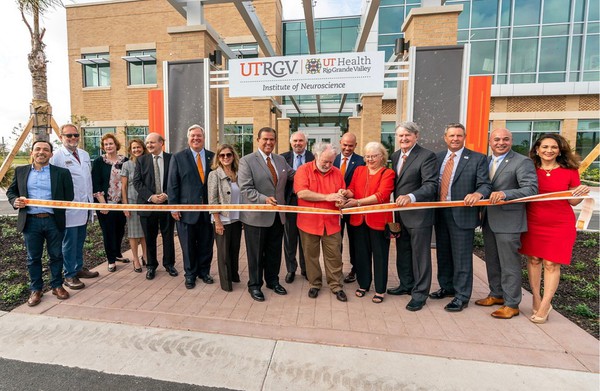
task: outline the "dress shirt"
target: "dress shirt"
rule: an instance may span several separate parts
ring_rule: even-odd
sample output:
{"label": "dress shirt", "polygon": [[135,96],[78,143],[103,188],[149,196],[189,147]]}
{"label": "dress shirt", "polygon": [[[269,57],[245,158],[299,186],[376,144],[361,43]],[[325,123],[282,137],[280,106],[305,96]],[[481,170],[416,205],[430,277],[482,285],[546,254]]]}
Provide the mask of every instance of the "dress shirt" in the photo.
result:
{"label": "dress shirt", "polygon": [[492,154],[488,168],[488,173],[491,168],[494,162],[495,159],[496,161],[496,172],[500,166],[502,162],[510,151],[500,156],[496,156]]}
{"label": "dress shirt", "polygon": [[[198,154],[200,154],[201,162],[203,170],[205,174],[205,182],[207,179],[207,173],[206,175],[207,170],[205,164],[205,149],[203,148],[198,152],[197,152],[190,148],[194,158],[194,163],[196,163],[198,158]],[[161,173],[164,172],[164,157],[163,159],[159,159],[159,169],[160,167],[161,162],[162,160],[163,167]],[[161,151],[161,155],[162,157],[162,153]]]}
{"label": "dress shirt", "polygon": [[[410,155],[410,154],[414,148],[414,145],[411,149],[406,152],[401,152],[396,169],[396,174],[398,175],[401,171],[402,168],[403,170],[403,165],[405,162],[403,156],[406,156],[406,161]],[[407,194],[411,200],[412,203],[416,202],[416,198],[412,193],[408,193],[410,194]]]}
{"label": "dress shirt", "polygon": [[[31,170],[27,180],[27,191],[29,199],[46,200],[52,200],[50,168],[49,164],[41,168],[41,170],[36,170],[32,164],[31,166]],[[54,214],[54,210],[52,208],[38,207],[32,206],[28,208],[27,213],[30,214],[47,213]]]}
{"label": "dress shirt", "polygon": [[293,165],[294,170],[297,170],[299,166],[300,166],[306,162],[306,150],[303,150],[305,151],[302,154],[298,154],[294,153],[293,156],[294,156]]}
{"label": "dress shirt", "polygon": [[266,160],[268,156],[270,159],[271,164],[272,164],[278,179],[279,179],[279,174],[274,160],[272,154],[267,156],[262,150],[258,149],[259,152],[265,162],[267,165]]}

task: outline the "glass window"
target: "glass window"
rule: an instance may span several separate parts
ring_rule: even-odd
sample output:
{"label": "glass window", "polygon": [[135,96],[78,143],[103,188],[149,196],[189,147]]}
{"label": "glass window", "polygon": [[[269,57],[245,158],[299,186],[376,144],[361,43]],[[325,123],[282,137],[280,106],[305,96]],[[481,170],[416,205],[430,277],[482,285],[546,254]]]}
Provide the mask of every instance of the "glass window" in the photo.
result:
{"label": "glass window", "polygon": [[[600,142],[600,121],[596,118],[591,120],[579,120],[578,123],[575,150],[583,160]],[[592,167],[596,168],[600,168],[600,156],[592,163]]]}
{"label": "glass window", "polygon": [[495,39],[497,34],[497,29],[478,29],[476,30],[471,30],[471,40],[493,39]]}
{"label": "glass window", "polygon": [[125,130],[126,132],[126,143],[125,147],[128,147],[130,141],[134,139],[140,139],[144,141],[149,132],[149,127],[147,126],[127,126]]}
{"label": "glass window", "polygon": [[401,27],[403,23],[404,19],[404,7],[385,7],[380,10],[379,17],[379,34],[393,33],[397,33],[401,32]]}
{"label": "glass window", "polygon": [[544,0],[543,11],[543,23],[558,23],[569,22],[570,10],[570,4],[573,1],[557,0]]}
{"label": "glass window", "polygon": [[320,53],[335,53],[340,51],[341,43],[341,32],[339,28],[337,29],[320,29],[317,37],[320,42]]}
{"label": "glass window", "polygon": [[287,26],[286,28],[285,38],[284,45],[284,50],[285,54],[290,55],[300,54],[300,37],[301,33],[299,30],[287,31]]}
{"label": "glass window", "polygon": [[507,40],[501,40],[499,43],[498,62],[497,60],[498,66],[498,72],[501,73],[507,73],[508,71],[508,54],[510,42]]}
{"label": "glass window", "polygon": [[584,68],[586,71],[593,70],[600,70],[600,64],[599,45],[600,43],[598,35],[587,36],[586,43],[586,48],[584,62]]}
{"label": "glass window", "polygon": [[600,4],[598,1],[594,0],[588,0],[587,2],[589,5],[588,17],[588,21],[598,21],[600,20],[600,16],[599,9]]}
{"label": "glass window", "polygon": [[81,59],[92,60],[83,64],[83,71],[84,87],[93,87],[110,86],[110,72],[109,53],[100,53],[98,54],[84,54]]}
{"label": "glass window", "polygon": [[544,36],[561,35],[568,35],[569,31],[569,25],[567,24],[564,24],[560,25],[554,25],[542,26],[542,35]]}
{"label": "glass window", "polygon": [[459,5],[463,4],[463,12],[460,13],[458,19],[458,28],[461,29],[466,29],[470,28],[470,2],[459,2],[455,3],[452,3],[452,5],[456,4]]}
{"label": "glass window", "polygon": [[486,27],[494,27],[497,25],[498,9],[498,1],[478,0],[472,0],[471,23],[471,28]]}
{"label": "glass window", "polygon": [[517,27],[513,28],[513,37],[517,38],[524,37],[537,37],[539,33],[539,27],[535,26],[537,27]]}
{"label": "glass window", "polygon": [[116,133],[116,127],[84,127],[83,130],[83,147],[89,154],[92,160],[96,158],[102,154],[101,145],[101,139],[103,135],[110,133]]}
{"label": "glass window", "polygon": [[495,49],[496,41],[478,41],[471,43],[471,51],[472,49],[470,68],[470,73],[474,75],[481,74],[494,74],[494,67]]}
{"label": "glass window", "polygon": [[575,0],[574,11],[574,21],[576,22],[580,22],[584,21],[585,9],[585,0]]}
{"label": "glass window", "polygon": [[566,71],[567,55],[567,49],[568,37],[553,37],[551,38],[543,38],[541,42],[539,68],[539,72],[560,71]]}
{"label": "glass window", "polygon": [[514,0],[514,25],[528,25],[539,24],[540,18],[540,12],[541,0]]}
{"label": "glass window", "polygon": [[258,43],[245,43],[243,44],[232,44],[228,45],[231,50],[237,55],[237,58],[258,58]]}
{"label": "glass window", "polygon": [[537,52],[537,39],[524,39],[520,40],[513,40],[512,45],[511,67],[510,72],[512,73],[535,72],[536,68]]}
{"label": "glass window", "polygon": [[503,0],[501,6],[501,15],[500,20],[501,26],[509,26],[510,24],[511,12],[511,1],[509,0]]}
{"label": "glass window", "polygon": [[600,23],[598,22],[589,22],[587,26],[587,34],[596,34],[600,33]]}
{"label": "glass window", "polygon": [[349,52],[353,51],[356,41],[358,33],[356,27],[349,27],[347,28],[343,28],[341,34],[342,32],[341,41],[341,52]]}
{"label": "glass window", "polygon": [[385,121],[381,123],[381,143],[384,145],[388,152],[388,153],[390,159],[392,154],[395,150],[395,122],[385,122]]}
{"label": "glass window", "polygon": [[564,82],[565,80],[566,75],[563,71],[559,73],[540,73],[538,76],[538,83],[543,83]]}
{"label": "glass window", "polygon": [[128,79],[129,85],[137,85],[156,84],[156,50],[131,51],[128,50],[126,60],[128,64]]}
{"label": "glass window", "polygon": [[253,124],[226,124],[224,127],[224,142],[233,146],[240,157],[242,157],[253,152]]}
{"label": "glass window", "polygon": [[512,132],[513,140],[512,150],[523,155],[527,156],[532,144],[542,135],[546,133],[560,133],[560,121],[506,121],[506,127]]}

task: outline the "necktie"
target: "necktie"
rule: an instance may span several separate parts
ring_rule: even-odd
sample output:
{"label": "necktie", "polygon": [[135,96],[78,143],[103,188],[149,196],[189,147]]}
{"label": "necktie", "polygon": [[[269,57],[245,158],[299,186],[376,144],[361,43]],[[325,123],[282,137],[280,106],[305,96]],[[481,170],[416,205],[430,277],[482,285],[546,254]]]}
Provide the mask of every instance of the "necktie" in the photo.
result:
{"label": "necktie", "polygon": [[297,170],[302,164],[302,155],[297,155],[297,158],[295,162],[294,169]]}
{"label": "necktie", "polygon": [[445,201],[448,195],[449,187],[452,174],[454,166],[454,161],[455,153],[451,153],[450,157],[446,163],[442,176],[441,182],[440,197],[440,201]]}
{"label": "necktie", "polygon": [[162,193],[161,180],[159,167],[158,162],[158,158],[159,160],[160,156],[154,156],[154,160],[153,164],[154,166],[155,186],[155,194],[160,194]]}
{"label": "necktie", "polygon": [[498,159],[494,157],[492,157],[492,165],[490,169],[489,174],[490,179],[493,179],[497,169]]}
{"label": "necktie", "polygon": [[343,162],[340,168],[342,175],[345,176],[345,174],[347,167],[347,162],[348,158],[346,157],[344,157],[343,160]]}
{"label": "necktie", "polygon": [[72,153],[75,158],[76,158],[79,163],[81,163],[80,158],[79,158],[77,150],[74,150]]}
{"label": "necktie", "polygon": [[402,160],[401,161],[400,167],[398,169],[398,176],[401,173],[407,158],[407,155],[405,154],[404,153],[401,157]]}
{"label": "necktie", "polygon": [[274,185],[277,186],[277,175],[274,166],[272,165],[270,157],[267,157],[266,159],[266,163],[271,173]]}
{"label": "necktie", "polygon": [[196,162],[198,171],[202,184],[204,184],[204,180],[205,180],[204,176],[204,172],[200,153],[198,153],[197,156]]}

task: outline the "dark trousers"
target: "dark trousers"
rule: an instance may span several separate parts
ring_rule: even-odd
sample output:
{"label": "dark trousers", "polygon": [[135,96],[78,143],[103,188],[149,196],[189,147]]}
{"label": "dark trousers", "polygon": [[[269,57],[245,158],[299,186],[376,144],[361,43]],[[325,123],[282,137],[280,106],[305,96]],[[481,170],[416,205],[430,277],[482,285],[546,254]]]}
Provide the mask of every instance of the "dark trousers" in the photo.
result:
{"label": "dark trousers", "polygon": [[431,259],[431,244],[432,228],[431,226],[415,228],[410,228],[406,227],[397,216],[397,221],[401,222],[402,228],[400,237],[396,239],[397,253],[396,266],[401,288],[412,292],[412,296],[415,300],[423,302],[427,300],[430,289],[432,272]]}
{"label": "dark trousers", "polygon": [[[284,226],[284,249],[286,268],[288,272],[296,272],[298,265],[298,261],[299,259],[300,268],[302,272],[306,272],[305,259],[298,228],[297,227],[297,215],[294,213],[286,213],[286,222]],[[297,260],[296,256],[299,252],[298,260]]]}
{"label": "dark trousers", "polygon": [[355,250],[354,246],[352,244],[355,240],[355,236],[353,228],[349,223],[349,216],[344,216],[341,220],[341,230],[342,244],[340,250],[343,254],[343,238],[346,230],[348,236],[349,248],[350,264],[352,265],[351,272],[356,273],[355,260],[356,259]]}
{"label": "dark trousers", "polygon": [[215,234],[215,238],[217,249],[217,258],[220,284],[222,289],[226,291],[232,291],[232,281],[239,281],[239,253],[241,241],[242,225],[241,221],[237,221],[232,223],[224,225],[224,231],[222,235]]}
{"label": "dark trousers", "polygon": [[212,225],[201,217],[195,224],[187,224],[180,221],[177,224],[178,236],[182,250],[185,275],[186,279],[198,277],[202,278],[210,274],[210,270],[213,253],[213,229]]}
{"label": "dark trousers", "polygon": [[468,301],[471,297],[473,281],[473,259],[472,252],[474,236],[474,229],[464,229],[457,226],[454,219],[451,209],[446,208],[436,210],[436,221],[435,225],[437,264],[438,265],[437,276],[440,287],[451,292],[455,292],[455,297],[463,301]]}
{"label": "dark trousers", "polygon": [[121,246],[125,231],[126,217],[122,211],[110,211],[106,214],[101,213],[98,210],[97,215],[102,232],[105,252],[109,264],[115,263],[116,259],[122,257]]}
{"label": "dark trousers", "polygon": [[39,218],[28,216],[26,222],[23,232],[27,254],[27,265],[30,278],[30,289],[33,291],[41,291],[43,288],[43,278],[42,259],[44,242],[46,242],[47,251],[49,259],[48,266],[50,270],[51,276],[50,284],[51,288],[61,287],[63,283],[63,275],[62,277],[63,266],[62,243],[64,235],[64,230],[59,230],[55,222],[54,217]]}
{"label": "dark trousers", "polygon": [[375,293],[382,294],[386,293],[388,274],[389,240],[385,238],[384,231],[375,230],[368,227],[364,221],[360,226],[354,226],[352,227],[357,237],[361,237],[361,241],[354,241],[350,244],[354,246],[356,257],[355,263],[357,281],[361,289],[370,290],[371,282],[374,281]]}
{"label": "dark trousers", "polygon": [[244,226],[245,237],[247,253],[249,278],[248,289],[260,289],[263,284],[263,278],[268,287],[279,283],[279,275],[281,263],[281,257],[283,230],[283,225],[277,215],[273,224],[269,227],[259,227],[248,225]]}
{"label": "dark trousers", "polygon": [[170,266],[174,265],[175,261],[174,232],[174,220],[169,212],[152,212],[147,216],[140,216],[140,220],[143,232],[145,237],[147,249],[147,267],[154,269],[158,266],[157,253],[157,238],[160,230],[163,246],[163,254],[162,263],[164,267]]}

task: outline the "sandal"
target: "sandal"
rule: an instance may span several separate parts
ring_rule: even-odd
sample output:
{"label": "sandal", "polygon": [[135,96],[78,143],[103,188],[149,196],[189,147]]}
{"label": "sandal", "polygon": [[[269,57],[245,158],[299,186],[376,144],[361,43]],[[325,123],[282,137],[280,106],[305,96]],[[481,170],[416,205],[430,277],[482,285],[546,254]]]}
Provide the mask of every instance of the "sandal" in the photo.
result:
{"label": "sandal", "polygon": [[382,303],[384,300],[384,296],[382,295],[375,294],[373,298],[372,297],[372,302],[378,304]]}
{"label": "sandal", "polygon": [[356,290],[355,293],[356,296],[361,298],[365,296],[367,291],[368,290],[360,288]]}
{"label": "sandal", "polygon": [[108,266],[108,271],[111,272],[115,272],[117,268],[115,263],[109,263]]}

